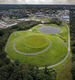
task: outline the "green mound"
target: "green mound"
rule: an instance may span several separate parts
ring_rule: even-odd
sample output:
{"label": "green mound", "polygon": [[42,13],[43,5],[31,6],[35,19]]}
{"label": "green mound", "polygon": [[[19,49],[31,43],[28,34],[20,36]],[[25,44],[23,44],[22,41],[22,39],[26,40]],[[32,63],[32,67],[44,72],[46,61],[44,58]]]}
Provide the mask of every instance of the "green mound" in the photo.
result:
{"label": "green mound", "polygon": [[[9,57],[13,60],[14,60],[18,59],[21,63],[30,64],[35,64],[41,67],[46,65],[51,66],[49,65],[53,65],[59,62],[64,59],[64,58],[67,54],[67,52],[68,52],[66,47],[63,41],[63,39],[62,41],[59,37],[47,35],[48,34],[39,33],[24,31],[18,31],[20,32],[13,33],[10,37],[9,42],[7,48],[7,52]],[[46,49],[47,46],[48,48],[49,44],[49,40],[51,41],[51,45],[46,51],[39,53],[41,54],[33,55],[27,55],[21,54],[17,52],[16,51],[13,47],[14,42],[15,40],[15,45],[16,49],[22,52],[26,53],[30,53],[32,54],[43,50]],[[32,43],[30,42],[31,40],[32,42]],[[38,40],[37,42],[35,41]],[[35,46],[36,48],[33,47]],[[46,46],[46,47],[42,47],[45,46]],[[40,41],[40,45],[39,43]],[[38,36],[35,36],[36,35]],[[40,47],[42,48],[39,48]]]}
{"label": "green mound", "polygon": [[25,35],[17,38],[18,39],[14,39],[16,40],[15,43],[15,48],[19,51],[26,53],[33,53],[38,52],[44,50],[47,46],[48,48],[49,43],[50,43],[48,39],[48,37],[47,39],[44,35],[40,34],[36,34],[38,33],[34,34],[36,33],[28,34],[30,33],[26,34],[26,37]]}
{"label": "green mound", "polygon": [[25,43],[28,47],[33,48],[41,48],[47,46],[49,41],[48,40],[47,38],[41,35],[29,35],[31,36],[27,36],[25,40]]}

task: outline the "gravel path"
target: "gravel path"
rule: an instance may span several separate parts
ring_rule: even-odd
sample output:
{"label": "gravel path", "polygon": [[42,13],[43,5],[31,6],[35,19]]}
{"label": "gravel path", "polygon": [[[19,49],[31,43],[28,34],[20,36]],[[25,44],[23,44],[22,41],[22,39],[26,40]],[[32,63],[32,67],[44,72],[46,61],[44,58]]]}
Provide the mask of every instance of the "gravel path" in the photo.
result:
{"label": "gravel path", "polygon": [[[13,45],[13,49],[17,52],[24,55],[35,55],[40,54],[46,51],[50,48],[52,43],[50,39],[49,41],[49,46],[45,49],[39,52],[31,53],[25,53],[20,51],[16,49],[15,44],[16,40],[18,40],[18,38],[14,41]],[[22,37],[24,36],[19,36]]]}
{"label": "gravel path", "polygon": [[17,33],[15,32],[11,34],[8,39],[7,43],[5,47],[5,52],[7,52],[7,48],[11,37],[14,33],[15,34]]}
{"label": "gravel path", "polygon": [[[57,66],[62,63],[67,59],[69,55],[72,56],[70,53],[70,31],[68,26],[67,24],[68,32],[68,52],[64,59],[58,63],[47,67],[47,68],[51,68]],[[39,69],[44,69],[46,67],[39,67]]]}

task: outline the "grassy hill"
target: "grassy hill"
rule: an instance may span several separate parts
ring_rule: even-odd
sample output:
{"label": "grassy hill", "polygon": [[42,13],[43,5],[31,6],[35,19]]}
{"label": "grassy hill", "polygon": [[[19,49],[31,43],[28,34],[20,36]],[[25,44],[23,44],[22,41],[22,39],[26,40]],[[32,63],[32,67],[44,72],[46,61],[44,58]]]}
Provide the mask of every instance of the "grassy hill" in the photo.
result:
{"label": "grassy hill", "polygon": [[[68,52],[67,47],[67,38],[66,36],[68,32],[67,33],[67,28],[64,26],[59,26],[51,24],[52,25],[48,24],[44,24],[42,25],[38,25],[32,28],[30,32],[30,30],[24,31],[19,31],[11,34],[11,36],[9,38],[8,43],[6,47],[6,51],[7,51],[9,57],[13,60],[14,60],[18,59],[21,63],[30,64],[35,64],[39,66],[40,67],[44,67],[45,65],[50,66],[58,63],[63,60],[65,56],[66,56]],[[55,27],[53,26],[60,28],[61,30],[61,32],[57,34],[46,34],[39,31],[38,30],[39,27],[43,27],[44,26],[51,26]],[[61,38],[60,37],[60,36],[64,37],[66,40],[66,42],[63,42],[65,41]]]}

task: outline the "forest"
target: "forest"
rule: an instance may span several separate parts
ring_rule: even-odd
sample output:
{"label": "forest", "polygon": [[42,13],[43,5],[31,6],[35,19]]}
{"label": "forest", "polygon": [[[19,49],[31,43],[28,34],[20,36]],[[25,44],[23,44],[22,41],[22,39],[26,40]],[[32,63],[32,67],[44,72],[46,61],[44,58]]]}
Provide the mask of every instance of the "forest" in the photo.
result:
{"label": "forest", "polygon": [[75,13],[74,15],[75,8],[73,9],[71,9],[70,12],[70,27],[71,39],[71,44],[72,56],[72,74],[73,80],[75,80]]}

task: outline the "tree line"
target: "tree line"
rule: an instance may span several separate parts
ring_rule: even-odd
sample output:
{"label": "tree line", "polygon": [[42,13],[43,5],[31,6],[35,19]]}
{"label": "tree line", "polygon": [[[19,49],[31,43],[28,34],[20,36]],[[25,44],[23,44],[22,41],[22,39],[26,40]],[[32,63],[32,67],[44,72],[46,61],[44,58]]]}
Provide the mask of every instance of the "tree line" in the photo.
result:
{"label": "tree line", "polygon": [[71,45],[72,57],[72,74],[73,80],[75,80],[75,13],[74,15],[75,8],[74,8],[70,10],[70,26],[71,38]]}

